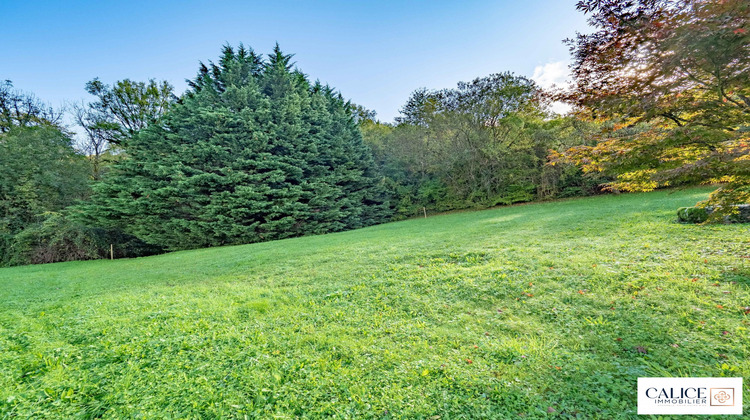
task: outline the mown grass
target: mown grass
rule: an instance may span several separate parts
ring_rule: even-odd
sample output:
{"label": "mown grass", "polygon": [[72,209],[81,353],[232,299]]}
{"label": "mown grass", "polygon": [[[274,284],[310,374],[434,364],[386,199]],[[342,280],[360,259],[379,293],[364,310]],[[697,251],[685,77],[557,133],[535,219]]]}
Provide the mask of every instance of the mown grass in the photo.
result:
{"label": "mown grass", "polygon": [[599,197],[452,214],[388,224],[349,232],[242,246],[197,250],[138,259],[54,264],[0,270],[0,412],[4,417],[207,418],[518,418],[636,418],[636,379],[640,376],[743,376],[747,396],[750,373],[750,228],[746,225],[704,226],[675,224],[675,210],[704,198],[708,189]]}

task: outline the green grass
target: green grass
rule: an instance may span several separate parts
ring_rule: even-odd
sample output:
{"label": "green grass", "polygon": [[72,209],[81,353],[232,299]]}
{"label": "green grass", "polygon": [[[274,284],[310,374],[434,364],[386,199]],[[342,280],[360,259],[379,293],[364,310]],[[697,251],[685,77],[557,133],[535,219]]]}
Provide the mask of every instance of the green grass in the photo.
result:
{"label": "green grass", "polygon": [[675,210],[706,197],[708,189],[599,197],[451,214],[382,225],[350,232],[249,245],[180,252],[140,259],[52,264],[0,270],[0,415],[7,417],[264,418],[328,417],[365,418],[635,418],[637,376],[745,376],[745,412],[749,411],[750,345],[750,230],[747,225],[698,226],[675,223]]}

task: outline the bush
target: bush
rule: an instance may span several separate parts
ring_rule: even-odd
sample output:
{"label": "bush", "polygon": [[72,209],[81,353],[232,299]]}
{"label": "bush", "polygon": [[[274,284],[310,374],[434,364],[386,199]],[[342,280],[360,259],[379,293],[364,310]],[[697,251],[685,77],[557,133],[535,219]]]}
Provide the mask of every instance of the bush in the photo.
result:
{"label": "bush", "polygon": [[500,205],[510,205],[515,203],[532,201],[535,197],[536,186],[532,184],[520,185],[514,185],[516,184],[508,186],[499,194],[487,203],[489,207]]}
{"label": "bush", "polygon": [[706,208],[696,207],[681,207],[677,212],[678,220],[683,223],[701,223],[705,222],[708,218],[709,213]]}
{"label": "bush", "polygon": [[677,213],[679,221],[685,223],[702,223],[707,221],[710,223],[750,223],[750,204],[735,205],[722,207],[715,207],[711,206],[703,207],[684,207],[679,209]]}
{"label": "bush", "polygon": [[50,212],[45,214],[45,219],[40,223],[31,225],[13,237],[3,241],[2,265],[19,265],[110,258],[110,244],[114,252],[114,256],[118,258],[150,255],[160,252],[160,249],[146,244],[134,237],[115,230],[88,227],[67,217],[64,213]]}

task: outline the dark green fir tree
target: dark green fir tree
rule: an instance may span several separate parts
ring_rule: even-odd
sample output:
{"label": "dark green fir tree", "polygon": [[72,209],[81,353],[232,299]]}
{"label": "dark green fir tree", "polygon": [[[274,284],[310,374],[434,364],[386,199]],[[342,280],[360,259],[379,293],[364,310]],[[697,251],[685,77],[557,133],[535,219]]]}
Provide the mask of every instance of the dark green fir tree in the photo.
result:
{"label": "dark green fir tree", "polygon": [[292,56],[283,54],[277,45],[266,59],[241,45],[236,49],[225,45],[219,63],[202,64],[188,91],[160,122],[141,131],[126,144],[126,158],[116,164],[107,177],[96,186],[92,201],[82,212],[103,227],[117,227],[149,243],[172,250],[245,243],[346,230],[382,222],[390,217],[387,200],[378,182],[370,150],[364,144],[348,103],[329,87],[311,83],[303,73],[293,67]]}

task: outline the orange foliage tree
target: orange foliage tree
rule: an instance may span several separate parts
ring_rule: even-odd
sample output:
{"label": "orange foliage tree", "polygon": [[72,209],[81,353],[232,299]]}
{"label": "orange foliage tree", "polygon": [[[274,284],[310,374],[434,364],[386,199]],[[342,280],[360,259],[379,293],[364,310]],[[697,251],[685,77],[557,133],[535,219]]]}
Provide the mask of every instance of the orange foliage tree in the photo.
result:
{"label": "orange foliage tree", "polygon": [[574,104],[580,117],[601,122],[602,129],[595,145],[576,147],[553,157],[553,161],[564,159],[577,163],[586,171],[603,171],[617,176],[609,188],[627,191],[647,191],[661,186],[715,182],[719,187],[703,205],[713,205],[725,212],[733,211],[731,204],[750,203],[750,29],[748,22],[750,3],[745,0],[641,0],[635,1],[585,0],[578,3],[578,9],[589,15],[589,23],[598,30],[590,34],[578,34],[575,39],[567,40],[573,54],[573,83],[570,89],[559,94],[559,98]]}

